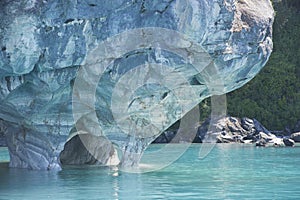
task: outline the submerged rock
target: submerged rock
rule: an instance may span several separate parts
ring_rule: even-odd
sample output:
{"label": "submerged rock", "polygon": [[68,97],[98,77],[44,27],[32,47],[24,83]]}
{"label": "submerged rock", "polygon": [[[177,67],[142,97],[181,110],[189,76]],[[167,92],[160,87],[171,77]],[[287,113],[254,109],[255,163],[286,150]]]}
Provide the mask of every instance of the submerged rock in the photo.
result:
{"label": "submerged rock", "polygon": [[[242,86],[254,77],[266,63],[272,51],[272,27],[274,13],[270,0],[246,0],[242,1],[228,0],[155,1],[149,0],[126,1],[122,0],[96,0],[92,4],[82,0],[65,2],[53,1],[1,0],[0,5],[0,118],[3,122],[11,159],[10,166],[37,169],[60,168],[59,156],[62,151],[72,129],[76,128],[94,136],[103,136],[117,146],[124,153],[120,165],[129,166],[137,164],[145,148],[160,134],[205,98],[226,93]],[[80,156],[75,163],[83,163]],[[111,152],[109,147],[106,153]]]}

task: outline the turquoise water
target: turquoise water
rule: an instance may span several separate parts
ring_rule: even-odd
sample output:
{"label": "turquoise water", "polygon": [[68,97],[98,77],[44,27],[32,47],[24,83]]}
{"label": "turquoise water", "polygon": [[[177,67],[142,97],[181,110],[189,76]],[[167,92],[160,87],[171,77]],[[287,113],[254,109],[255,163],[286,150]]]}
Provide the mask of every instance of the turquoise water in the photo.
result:
{"label": "turquoise water", "polygon": [[[217,144],[210,154],[203,159],[198,159],[200,144],[195,144],[190,147],[180,159],[168,167],[158,171],[140,174],[130,174],[106,167],[95,166],[83,167],[73,167],[69,166],[58,172],[50,171],[32,171],[24,169],[8,169],[6,164],[1,164],[0,169],[0,199],[110,199],[189,199],[300,199],[300,148],[258,148],[250,145]],[[6,149],[0,148],[0,159],[8,160]],[[152,150],[160,146],[158,145],[151,145]]]}
{"label": "turquoise water", "polygon": [[8,162],[9,160],[9,154],[7,148],[3,147],[0,147],[0,162]]}

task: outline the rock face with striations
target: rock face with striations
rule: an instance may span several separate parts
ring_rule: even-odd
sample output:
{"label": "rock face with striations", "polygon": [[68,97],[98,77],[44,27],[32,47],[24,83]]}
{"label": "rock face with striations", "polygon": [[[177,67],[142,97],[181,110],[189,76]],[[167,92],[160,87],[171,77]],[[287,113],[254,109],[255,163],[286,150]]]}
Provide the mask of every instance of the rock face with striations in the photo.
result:
{"label": "rock face with striations", "polygon": [[[0,6],[0,110],[1,130],[5,130],[5,134],[11,158],[10,166],[37,169],[47,169],[60,168],[59,156],[69,136],[79,131],[97,136],[105,136],[108,143],[112,142],[121,149],[122,154],[121,165],[126,166],[136,165],[144,149],[161,133],[205,98],[215,94],[224,94],[242,86],[254,77],[266,63],[272,51],[272,27],[274,12],[269,0],[187,0],[168,0],[164,1],[142,0],[131,1],[125,0],[53,1],[1,0]],[[129,75],[126,85],[121,77],[134,72],[138,66],[144,66],[142,75],[150,74],[147,84],[141,85],[132,92],[127,105],[132,121],[154,127],[150,136],[146,134],[141,138],[131,133],[116,122],[111,105],[123,105],[122,93],[113,93],[115,87],[129,89],[137,78]],[[176,74],[184,77],[189,87],[184,87]],[[110,64],[102,71],[97,67],[105,61]],[[93,106],[94,116],[90,118],[88,109]],[[109,147],[109,153],[100,154],[108,156],[115,155]],[[83,74],[78,85],[78,70]],[[84,116],[76,118],[76,112],[82,112]],[[83,102],[80,108],[74,110],[78,102]],[[181,98],[180,105],[176,104],[176,97]],[[167,70],[159,69],[163,64]],[[100,70],[101,78],[96,78]],[[111,159],[103,157],[104,162]],[[200,71],[197,65],[203,65]],[[128,47],[139,47],[133,50]],[[115,94],[120,99],[113,98]],[[125,30],[128,34],[122,35]],[[154,115],[149,117],[148,112]]]}
{"label": "rock face with striations", "polygon": [[212,120],[208,118],[198,129],[196,138],[203,143],[207,142],[226,143],[254,143],[258,146],[274,146],[278,147],[281,146],[294,146],[295,142],[291,139],[278,137],[265,128],[262,124],[255,119],[244,118],[240,119],[235,117],[228,116]]}
{"label": "rock face with striations", "polygon": [[290,138],[296,142],[300,142],[300,132],[296,132],[296,133],[291,134]]}
{"label": "rock face with striations", "polygon": [[[254,143],[260,141],[261,139],[265,140],[269,142],[273,139],[277,139],[277,137],[268,130],[259,122],[255,119],[245,118],[240,119],[235,117],[228,116],[211,121],[211,119],[207,119],[198,129],[197,135],[201,140],[203,142],[231,143]],[[208,139],[213,139],[216,141],[208,141]],[[209,128],[210,125],[210,130]]]}

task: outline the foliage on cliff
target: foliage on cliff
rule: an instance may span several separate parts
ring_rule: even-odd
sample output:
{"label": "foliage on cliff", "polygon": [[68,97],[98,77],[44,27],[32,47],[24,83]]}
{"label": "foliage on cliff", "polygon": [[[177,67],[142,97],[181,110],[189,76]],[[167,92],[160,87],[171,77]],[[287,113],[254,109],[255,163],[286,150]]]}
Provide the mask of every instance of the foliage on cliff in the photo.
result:
{"label": "foliage on cliff", "polygon": [[[300,0],[284,0],[273,4],[276,12],[275,22],[273,28],[273,35],[274,49],[272,54],[268,63],[256,77],[243,87],[227,95],[228,107],[228,114],[233,116],[242,117],[246,116],[251,118],[255,118],[271,130],[282,130],[288,127],[292,129],[296,123],[296,122],[300,120]],[[202,107],[206,104],[203,102]]]}

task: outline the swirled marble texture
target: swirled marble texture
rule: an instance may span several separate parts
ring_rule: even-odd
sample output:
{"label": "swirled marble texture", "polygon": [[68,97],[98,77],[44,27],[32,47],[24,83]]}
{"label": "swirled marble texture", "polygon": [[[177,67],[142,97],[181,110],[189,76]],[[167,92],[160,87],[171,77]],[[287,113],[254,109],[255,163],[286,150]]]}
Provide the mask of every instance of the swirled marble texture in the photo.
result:
{"label": "swirled marble texture", "polygon": [[[86,64],[87,60],[98,44],[107,39],[128,30],[146,27],[155,27],[173,30],[185,35],[202,48],[210,58],[212,64],[205,68],[199,73],[193,73],[186,67],[175,69],[184,74],[190,73],[187,80],[193,88],[198,88],[198,98],[192,100],[195,105],[205,98],[215,94],[224,94],[242,86],[254,77],[266,63],[272,51],[272,25],[275,13],[269,0],[126,0],[81,0],[75,1],[67,0],[49,1],[21,0],[14,1],[4,0],[0,2],[0,118],[0,130],[5,133],[11,157],[10,166],[34,169],[60,169],[60,163],[59,156],[69,136],[76,133],[75,123],[81,123],[91,128],[93,122],[74,121],[72,106],[73,87],[77,71]],[[123,74],[135,67],[151,61],[157,64],[162,64],[162,57],[166,63],[181,63],[180,58],[170,52],[159,52],[154,48],[149,47],[141,50],[128,52],[121,58],[112,56],[113,64],[107,68],[97,86],[95,106],[98,122],[104,131],[111,130],[115,127],[111,113],[107,113],[109,105],[102,103],[111,101],[113,80],[120,80]],[[123,158],[121,162],[130,165],[137,162],[139,158],[132,158],[132,154],[141,153],[151,141],[155,139],[156,134],[141,143],[138,139],[112,131],[108,131],[110,140],[123,149]],[[145,108],[169,95],[167,88],[150,84],[136,91],[135,96],[142,96]],[[141,112],[141,102],[136,101],[129,105],[132,114]],[[102,153],[107,157],[99,159],[105,164],[114,163],[111,158],[116,156],[112,153]],[[179,119],[176,115],[171,115],[164,126],[166,128]],[[97,149],[111,152],[112,144]],[[173,47],[189,49],[174,41]],[[177,78],[170,75],[170,79],[176,83]],[[223,83],[221,87],[216,84],[216,80]],[[168,112],[169,107],[162,107]],[[171,107],[169,114],[175,110]]]}

